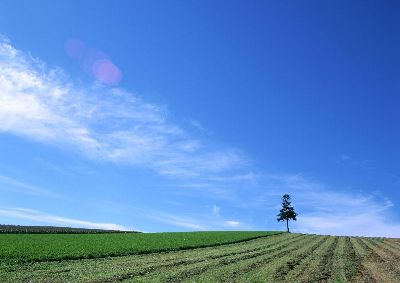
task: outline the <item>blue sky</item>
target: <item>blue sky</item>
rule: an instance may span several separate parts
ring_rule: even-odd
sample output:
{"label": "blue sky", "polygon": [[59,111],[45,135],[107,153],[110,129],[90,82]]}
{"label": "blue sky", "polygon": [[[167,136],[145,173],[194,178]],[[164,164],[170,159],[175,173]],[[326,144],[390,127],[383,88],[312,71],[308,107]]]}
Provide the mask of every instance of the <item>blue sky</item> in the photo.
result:
{"label": "blue sky", "polygon": [[399,4],[395,1],[70,1],[2,1],[0,7],[0,222],[29,225],[50,225],[148,231],[237,230],[277,230],[285,228],[276,219],[282,194],[289,193],[299,214],[298,221],[292,224],[293,231],[330,234],[400,236],[400,154],[399,113],[400,41]]}

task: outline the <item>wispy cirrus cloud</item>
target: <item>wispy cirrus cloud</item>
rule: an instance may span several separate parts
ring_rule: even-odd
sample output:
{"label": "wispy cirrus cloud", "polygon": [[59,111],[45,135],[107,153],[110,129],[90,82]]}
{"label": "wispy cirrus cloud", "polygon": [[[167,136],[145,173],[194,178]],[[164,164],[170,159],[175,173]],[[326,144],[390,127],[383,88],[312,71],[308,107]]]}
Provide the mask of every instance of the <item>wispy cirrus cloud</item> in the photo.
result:
{"label": "wispy cirrus cloud", "polygon": [[157,211],[158,212],[154,211],[150,214],[150,218],[151,218],[163,223],[171,224],[171,225],[196,231],[201,230],[209,230],[209,224],[204,225],[197,219],[189,216],[175,215],[174,214]]}
{"label": "wispy cirrus cloud", "polygon": [[188,216],[171,214],[171,213],[158,212],[150,216],[150,217],[160,222],[165,223],[195,231],[214,230],[224,230],[231,229],[242,230],[251,229],[253,228],[249,225],[240,221],[231,219],[229,220],[225,220],[218,215],[218,217],[214,217],[215,215],[204,214],[200,214]]}
{"label": "wispy cirrus cloud", "polygon": [[[203,208],[196,212],[191,211],[190,209],[171,212],[137,204],[133,205],[105,200],[91,200],[91,205],[102,209],[111,213],[115,213],[121,215],[133,214],[142,221],[149,222],[155,222],[159,224],[167,224],[172,227],[176,227],[180,230],[192,231],[217,230],[252,230],[254,227],[240,219],[221,213],[222,208],[216,205],[201,207]],[[152,228],[143,230],[154,231],[152,232],[161,231],[153,227]]]}
{"label": "wispy cirrus cloud", "polygon": [[0,209],[0,216],[5,217],[12,219],[26,220],[31,221],[42,224],[43,223],[50,225],[56,226],[56,225],[73,227],[88,228],[96,229],[113,230],[118,230],[127,231],[131,230],[121,225],[110,223],[102,223],[94,222],[83,220],[64,217],[56,215],[49,214],[39,211],[30,209],[22,208],[6,208]]}
{"label": "wispy cirrus cloud", "polygon": [[386,215],[382,212],[378,212],[374,211],[370,212],[361,210],[356,214],[351,215],[347,213],[337,214],[338,213],[330,214],[316,214],[305,215],[300,218],[299,219],[298,223],[294,224],[298,232],[309,233],[313,233],[333,235],[343,235],[341,236],[350,235],[359,236],[382,237],[400,237],[400,225],[397,223],[388,221]]}
{"label": "wispy cirrus cloud", "polygon": [[60,68],[50,68],[43,62],[15,48],[6,40],[2,39],[0,43],[0,121],[0,132],[13,134],[37,141],[61,147],[67,147],[71,150],[78,150],[89,158],[111,162],[145,166],[165,175],[177,177],[193,177],[234,170],[247,165],[247,159],[244,153],[234,148],[220,147],[204,142],[193,136],[177,124],[168,119],[165,106],[148,103],[136,95],[120,88],[107,87],[98,82],[90,86],[77,86]]}
{"label": "wispy cirrus cloud", "polygon": [[44,197],[59,198],[62,196],[50,190],[46,189],[24,182],[15,179],[7,176],[0,175],[0,190],[6,190],[15,192],[19,193],[32,195]]}
{"label": "wispy cirrus cloud", "polygon": [[353,157],[346,154],[342,154],[337,158],[337,162],[342,164],[345,165],[361,169],[371,169],[372,167],[372,161],[367,159],[357,159]]}
{"label": "wispy cirrus cloud", "polygon": [[207,230],[211,231],[216,230],[229,230],[233,229],[240,230],[251,230],[253,227],[241,221],[232,219],[226,220],[219,215],[215,217],[217,215],[211,215],[206,213],[202,214],[188,215],[190,216],[172,214],[163,212],[157,212],[149,216],[154,219],[162,223],[165,223],[195,231],[202,231]]}

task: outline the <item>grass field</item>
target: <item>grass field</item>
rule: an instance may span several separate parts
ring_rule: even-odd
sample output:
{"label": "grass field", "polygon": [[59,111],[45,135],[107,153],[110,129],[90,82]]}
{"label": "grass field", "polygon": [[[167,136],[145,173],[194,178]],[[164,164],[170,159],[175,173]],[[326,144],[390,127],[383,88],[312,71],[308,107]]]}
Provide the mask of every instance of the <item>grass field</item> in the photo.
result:
{"label": "grass field", "polygon": [[[154,253],[72,260],[35,261],[35,256],[28,257],[29,261],[20,261],[20,252],[13,253],[16,262],[10,261],[13,248],[7,247],[8,253],[3,252],[5,244],[19,248],[18,242],[7,243],[3,237],[0,244],[3,261],[0,265],[0,274],[1,282],[197,282],[400,282],[400,239],[320,236],[299,234],[277,234],[251,235],[258,238],[246,240],[251,232],[206,232],[202,233],[130,234],[131,238],[143,234],[142,245],[146,242],[145,238],[149,237],[150,242],[160,235],[166,235],[175,243],[168,246],[175,247],[175,251],[162,251],[168,241],[159,241],[159,246],[153,243]],[[190,245],[181,245],[182,238],[174,240],[174,237],[183,237],[189,239]],[[38,242],[26,255],[35,250],[40,250],[43,245]],[[136,252],[140,251],[139,244],[131,243],[136,247]],[[211,247],[199,247],[207,244],[218,245]],[[91,235],[108,237],[113,234]],[[102,237],[101,244],[106,245],[106,239]],[[238,243],[223,244],[229,240]],[[38,260],[43,260],[43,256],[36,256]],[[23,235],[9,235],[14,237]]]}

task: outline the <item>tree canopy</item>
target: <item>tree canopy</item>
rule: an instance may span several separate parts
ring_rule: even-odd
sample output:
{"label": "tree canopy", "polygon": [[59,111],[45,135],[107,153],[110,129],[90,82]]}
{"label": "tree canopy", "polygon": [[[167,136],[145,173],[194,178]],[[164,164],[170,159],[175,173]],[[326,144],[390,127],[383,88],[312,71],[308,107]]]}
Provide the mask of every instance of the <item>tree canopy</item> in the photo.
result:
{"label": "tree canopy", "polygon": [[289,194],[285,194],[282,198],[282,208],[280,209],[280,213],[276,216],[278,217],[277,220],[278,222],[282,221],[286,221],[287,231],[287,232],[291,232],[289,230],[289,226],[288,224],[289,220],[294,220],[294,221],[298,220],[296,218],[298,214],[295,212],[294,207],[291,206],[290,196]]}

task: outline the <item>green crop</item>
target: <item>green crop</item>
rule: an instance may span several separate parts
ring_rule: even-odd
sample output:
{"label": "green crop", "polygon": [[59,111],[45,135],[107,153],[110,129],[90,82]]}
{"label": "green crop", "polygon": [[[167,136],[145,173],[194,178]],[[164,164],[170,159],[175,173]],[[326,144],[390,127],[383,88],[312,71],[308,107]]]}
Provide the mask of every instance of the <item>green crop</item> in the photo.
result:
{"label": "green crop", "polygon": [[0,234],[0,260],[5,261],[35,261],[54,260],[71,259],[94,258],[149,253],[153,252],[168,251],[201,247],[218,245],[246,240],[278,233],[280,232],[261,232],[257,231],[239,232],[197,232],[163,233],[122,233],[90,234]]}

